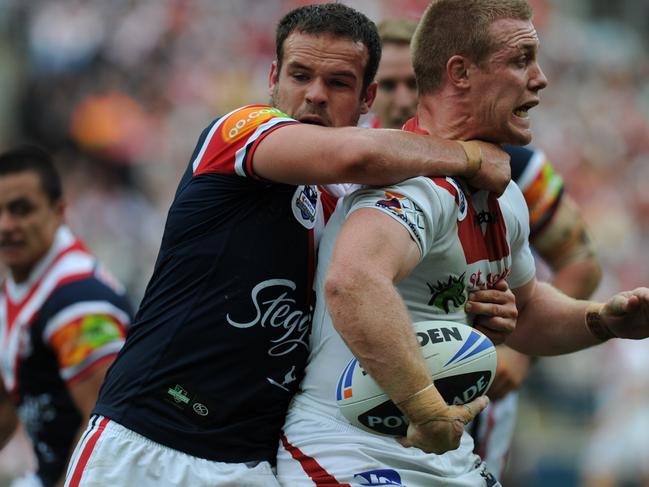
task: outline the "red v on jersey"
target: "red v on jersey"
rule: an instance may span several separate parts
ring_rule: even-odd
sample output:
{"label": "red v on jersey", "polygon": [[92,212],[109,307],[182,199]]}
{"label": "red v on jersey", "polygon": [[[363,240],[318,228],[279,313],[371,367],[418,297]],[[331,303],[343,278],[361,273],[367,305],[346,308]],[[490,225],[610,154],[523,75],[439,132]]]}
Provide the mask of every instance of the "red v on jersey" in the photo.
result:
{"label": "red v on jersey", "polygon": [[[490,192],[487,201],[487,210],[478,214],[470,198],[461,197],[457,188],[444,178],[431,178],[435,184],[446,189],[454,196],[459,207],[466,203],[466,215],[463,219],[458,218],[458,235],[464,251],[467,265],[483,260],[487,260],[491,262],[498,261],[510,255],[510,249],[507,241],[505,224],[497,197]],[[428,135],[426,131],[419,127],[416,116],[404,124],[403,130],[421,134]],[[479,217],[484,213],[489,217],[484,222]],[[482,232],[482,223],[486,224],[486,231]]]}
{"label": "red v on jersey", "polygon": [[465,204],[461,202],[457,188],[447,180],[439,178],[432,178],[433,182],[449,191],[455,198],[458,205],[466,204],[466,216],[457,223],[459,239],[462,245],[467,264],[471,264],[483,260],[493,262],[498,261],[510,255],[510,249],[507,241],[505,223],[499,204],[495,195],[490,193],[487,200],[487,213],[490,217],[485,223],[486,229],[483,235],[481,220],[471,200],[463,197]]}
{"label": "red v on jersey", "polygon": [[[85,246],[79,241],[75,240],[73,244],[62,250],[42,273],[38,279],[31,287],[25,297],[15,302],[11,297],[10,293],[5,284],[6,310],[7,330],[11,331],[16,318],[19,313],[32,299],[34,295],[41,287],[42,282],[52,268],[61,261],[63,257],[74,251],[80,251],[87,254]],[[75,275],[73,276],[64,276],[52,289],[57,287],[74,277],[78,277]],[[81,272],[82,275],[91,274],[91,270],[85,270]],[[34,318],[32,315],[29,321]]]}

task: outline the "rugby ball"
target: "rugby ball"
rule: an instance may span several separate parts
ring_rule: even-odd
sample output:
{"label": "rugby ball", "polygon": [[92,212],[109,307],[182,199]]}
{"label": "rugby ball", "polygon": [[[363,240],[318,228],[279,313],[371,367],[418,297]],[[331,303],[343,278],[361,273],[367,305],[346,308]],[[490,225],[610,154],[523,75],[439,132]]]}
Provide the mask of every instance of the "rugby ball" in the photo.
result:
{"label": "rugby ball", "polygon": [[[487,391],[493,380],[496,368],[496,350],[490,339],[480,332],[467,325],[446,321],[421,321],[413,325],[425,360],[431,372],[436,387],[448,404],[462,404],[469,402]],[[408,425],[407,419],[382,390],[369,374],[364,371],[356,358],[349,362],[340,375],[336,391],[337,403],[343,416],[353,425],[369,432],[392,436],[405,436]]]}

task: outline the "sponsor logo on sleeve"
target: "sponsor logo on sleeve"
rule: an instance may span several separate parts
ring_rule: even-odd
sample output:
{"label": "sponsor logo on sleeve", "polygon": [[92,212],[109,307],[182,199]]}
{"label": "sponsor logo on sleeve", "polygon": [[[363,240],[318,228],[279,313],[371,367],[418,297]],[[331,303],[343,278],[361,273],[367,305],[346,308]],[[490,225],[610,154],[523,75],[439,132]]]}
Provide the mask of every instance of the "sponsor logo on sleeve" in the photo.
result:
{"label": "sponsor logo on sleeve", "polygon": [[249,134],[262,124],[275,117],[290,118],[285,114],[276,108],[259,106],[253,106],[244,108],[233,113],[225,120],[221,127],[222,136],[224,141],[228,143],[234,142],[244,137]]}
{"label": "sponsor logo on sleeve", "polygon": [[57,330],[51,338],[52,345],[57,350],[61,367],[70,367],[79,364],[96,350],[105,345],[121,338],[122,334],[119,325],[111,315],[92,314],[71,322]]}
{"label": "sponsor logo on sleeve", "polygon": [[410,228],[412,233],[416,238],[420,246],[422,245],[421,232],[425,229],[423,212],[414,202],[405,195],[395,192],[386,191],[383,199],[376,201],[375,206],[387,210],[405,223]]}

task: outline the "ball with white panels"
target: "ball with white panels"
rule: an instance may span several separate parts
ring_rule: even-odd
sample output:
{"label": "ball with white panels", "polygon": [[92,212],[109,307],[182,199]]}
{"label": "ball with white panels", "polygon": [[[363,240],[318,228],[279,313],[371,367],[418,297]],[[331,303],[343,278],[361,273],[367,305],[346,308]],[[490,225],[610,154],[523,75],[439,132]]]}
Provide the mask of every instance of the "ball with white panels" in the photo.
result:
{"label": "ball with white panels", "polygon": [[[436,387],[447,403],[457,405],[469,402],[486,392],[492,383],[496,368],[496,350],[490,339],[480,332],[467,325],[446,321],[422,321],[414,324],[414,329],[420,345],[423,356],[430,370]],[[342,414],[352,425],[370,432],[392,436],[406,436],[408,421],[401,412],[381,389],[371,376],[364,371],[357,359],[353,359],[343,370],[339,379],[336,393],[338,405]]]}

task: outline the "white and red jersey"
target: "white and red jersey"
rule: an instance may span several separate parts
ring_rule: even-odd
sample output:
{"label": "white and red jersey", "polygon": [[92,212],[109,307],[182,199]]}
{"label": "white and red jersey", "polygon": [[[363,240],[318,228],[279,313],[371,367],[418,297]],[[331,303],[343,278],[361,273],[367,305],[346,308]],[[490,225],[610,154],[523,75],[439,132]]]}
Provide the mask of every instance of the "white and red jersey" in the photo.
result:
{"label": "white and red jersey", "polygon": [[81,424],[81,416],[66,387],[85,377],[97,365],[113,359],[123,344],[130,318],[130,308],[124,296],[124,290],[100,265],[66,226],[58,228],[52,247],[36,266],[25,283],[16,284],[9,276],[0,291],[0,367],[4,384],[15,402],[18,413],[33,443],[38,462],[38,476],[45,485],[52,485],[61,478],[77,432]]}
{"label": "white and red jersey", "polygon": [[[316,295],[323,296],[324,279],[337,234],[346,217],[358,208],[372,208],[384,213],[402,224],[420,250],[421,260],[408,277],[404,278],[397,287],[407,306],[413,322],[437,318],[471,324],[474,317],[463,310],[469,291],[482,286],[492,287],[498,280],[505,278],[513,289],[530,281],[535,273],[534,262],[527,240],[527,211],[521,191],[511,182],[502,197],[498,198],[482,190],[471,195],[456,181],[450,178],[420,178],[409,179],[398,185],[380,189],[362,189],[343,199],[331,218],[321,243],[316,278]],[[319,299],[314,318],[311,341],[311,354],[298,401],[306,399],[324,413],[343,419],[335,403],[338,375],[353,356],[335,330],[322,299]]]}
{"label": "white and red jersey", "polygon": [[[354,211],[361,208],[372,208],[385,214],[402,224],[420,250],[421,260],[408,277],[404,278],[397,286],[414,321],[441,319],[471,324],[474,317],[463,310],[469,291],[480,286],[492,286],[500,279],[506,279],[512,289],[530,282],[535,273],[534,261],[528,245],[528,214],[523,196],[513,181],[499,199],[485,191],[472,193],[458,181],[450,178],[429,178],[419,177],[388,188],[364,188],[342,199],[330,220],[321,243],[316,278],[316,295],[324,296],[324,279],[337,235],[345,219]],[[291,435],[299,429],[308,429],[302,438],[311,443],[317,443],[319,425],[327,418],[334,424],[346,423],[335,402],[340,392],[338,380],[343,369],[353,355],[334,328],[323,301],[319,298],[314,317],[310,356],[301,390],[294,399],[285,428],[285,443],[300,451],[300,434]],[[472,453],[473,443],[466,432],[459,450],[447,453],[437,464],[428,457],[422,465],[436,464],[437,474],[447,466],[450,477],[457,471],[470,469],[474,462]],[[362,442],[373,435],[359,430],[355,442]],[[287,455],[280,455],[277,470],[281,476]],[[396,443],[385,442],[386,448],[402,448]],[[315,415],[320,422],[311,422]]]}

